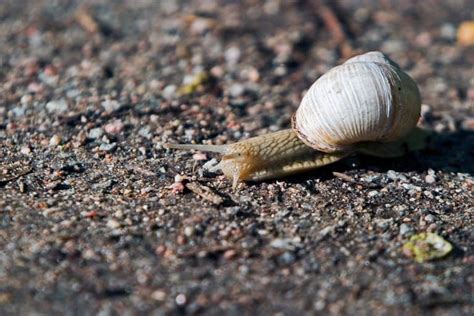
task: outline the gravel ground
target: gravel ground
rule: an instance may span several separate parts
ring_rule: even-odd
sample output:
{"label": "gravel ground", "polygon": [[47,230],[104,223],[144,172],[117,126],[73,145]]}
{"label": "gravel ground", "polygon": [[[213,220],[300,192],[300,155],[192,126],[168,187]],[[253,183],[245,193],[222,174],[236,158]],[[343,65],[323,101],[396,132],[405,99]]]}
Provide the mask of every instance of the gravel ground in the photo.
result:
{"label": "gravel ground", "polygon": [[[474,315],[473,299],[474,69],[474,47],[457,43],[456,34],[461,22],[474,19],[473,1],[364,1],[341,1],[324,5],[322,1],[118,1],[33,1],[3,0],[0,9],[0,314],[45,315],[182,314],[230,315],[375,314]],[[355,156],[308,174],[275,181],[241,184],[235,192],[228,180],[202,166],[216,155],[164,150],[164,142],[226,143],[288,127],[290,118],[305,91],[315,79],[351,55],[370,50],[383,50],[418,81],[424,102],[422,127],[431,131],[425,148],[398,159],[385,160]],[[402,252],[402,245],[415,233],[434,232],[451,242],[455,249],[444,259],[419,264]]]}

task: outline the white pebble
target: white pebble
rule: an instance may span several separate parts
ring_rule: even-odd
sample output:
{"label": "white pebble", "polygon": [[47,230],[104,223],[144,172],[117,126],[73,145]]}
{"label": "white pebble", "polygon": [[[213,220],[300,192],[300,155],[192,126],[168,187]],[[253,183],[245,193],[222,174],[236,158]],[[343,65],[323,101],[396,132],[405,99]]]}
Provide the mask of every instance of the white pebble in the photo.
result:
{"label": "white pebble", "polygon": [[61,99],[59,100],[55,100],[51,101],[46,104],[46,109],[51,113],[63,113],[67,111],[68,110],[68,106],[66,101],[65,99]]}
{"label": "white pebble", "polygon": [[56,134],[52,136],[49,142],[49,145],[54,147],[59,145],[61,141],[61,139],[59,135]]}

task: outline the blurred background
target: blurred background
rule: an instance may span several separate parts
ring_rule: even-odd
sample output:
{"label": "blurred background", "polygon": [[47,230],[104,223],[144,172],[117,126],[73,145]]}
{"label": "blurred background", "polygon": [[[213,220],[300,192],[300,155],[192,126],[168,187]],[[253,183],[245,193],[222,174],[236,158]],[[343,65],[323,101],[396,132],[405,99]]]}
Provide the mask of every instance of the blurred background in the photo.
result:
{"label": "blurred background", "polygon": [[[460,114],[471,117],[468,122],[459,122],[472,127],[474,91],[473,15],[474,3],[467,0],[435,1],[361,1],[170,1],[17,1],[7,0],[0,3],[0,28],[2,97],[0,101],[4,108],[21,112],[17,105],[22,98],[44,103],[58,92],[70,107],[81,107],[107,100],[123,99],[119,103],[146,103],[166,108],[168,103],[184,95],[206,94],[234,105],[228,120],[231,124],[234,116],[244,118],[234,124],[246,124],[245,131],[253,131],[261,127],[257,121],[246,122],[246,117],[261,113],[265,124],[287,125],[291,111],[278,111],[283,107],[296,107],[303,93],[315,79],[332,67],[353,55],[370,50],[381,50],[407,70],[420,86],[426,110],[447,111],[450,116]],[[281,113],[267,117],[262,111],[266,107]],[[0,115],[5,124],[6,109]],[[77,77],[87,79],[86,83],[77,81]],[[112,94],[106,88],[114,89]]]}

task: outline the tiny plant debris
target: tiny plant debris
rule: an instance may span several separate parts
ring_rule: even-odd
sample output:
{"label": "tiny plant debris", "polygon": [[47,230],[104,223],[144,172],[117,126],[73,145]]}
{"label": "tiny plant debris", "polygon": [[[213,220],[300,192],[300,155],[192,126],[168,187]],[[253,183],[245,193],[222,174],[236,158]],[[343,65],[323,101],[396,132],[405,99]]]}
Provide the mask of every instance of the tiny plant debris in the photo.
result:
{"label": "tiny plant debris", "polygon": [[444,257],[452,251],[453,247],[450,243],[437,234],[431,233],[420,233],[411,237],[410,240],[403,245],[403,251],[408,257],[413,257],[415,261],[421,263]]}
{"label": "tiny plant debris", "polygon": [[195,92],[201,88],[207,82],[209,78],[208,74],[205,72],[198,72],[194,77],[190,83],[184,85],[179,88],[178,93],[181,95],[186,95],[191,94]]}

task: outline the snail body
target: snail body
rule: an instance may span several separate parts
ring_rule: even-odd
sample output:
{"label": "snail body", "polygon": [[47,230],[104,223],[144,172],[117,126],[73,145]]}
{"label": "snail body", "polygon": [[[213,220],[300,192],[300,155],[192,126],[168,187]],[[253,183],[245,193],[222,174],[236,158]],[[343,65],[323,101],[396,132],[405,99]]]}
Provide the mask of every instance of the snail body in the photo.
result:
{"label": "snail body", "polygon": [[316,81],[305,95],[292,119],[292,128],[247,139],[233,144],[221,145],[165,144],[167,148],[208,151],[222,153],[222,159],[215,169],[219,169],[228,177],[232,179],[234,188],[241,181],[256,181],[285,176],[330,164],[356,152],[382,157],[395,157],[403,155],[405,151],[403,144],[408,134],[414,130],[420,114],[421,100],[416,83],[392,61],[381,52],[370,52],[350,59],[343,64],[332,69]]}

